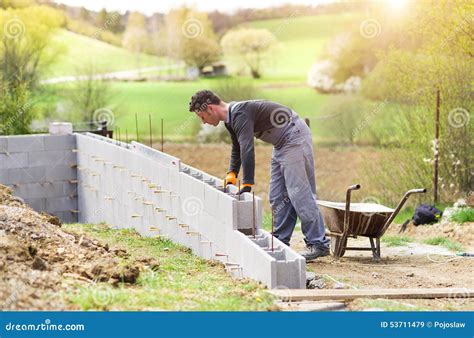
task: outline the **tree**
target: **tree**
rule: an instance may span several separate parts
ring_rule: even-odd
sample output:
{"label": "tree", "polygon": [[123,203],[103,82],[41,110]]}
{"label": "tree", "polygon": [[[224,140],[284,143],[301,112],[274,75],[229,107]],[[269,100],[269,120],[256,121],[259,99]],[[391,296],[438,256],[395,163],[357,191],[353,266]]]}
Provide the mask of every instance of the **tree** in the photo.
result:
{"label": "tree", "polygon": [[34,113],[32,105],[33,95],[38,89],[38,79],[40,75],[53,61],[59,55],[58,50],[51,46],[51,40],[54,33],[64,23],[64,17],[60,12],[54,9],[42,6],[33,6],[27,8],[0,10],[0,108],[0,129],[4,133],[25,133],[28,129]]}
{"label": "tree", "polygon": [[159,49],[165,53],[169,58],[176,60],[183,60],[189,65],[195,66],[201,69],[208,64],[218,59],[220,49],[216,41],[216,37],[209,19],[207,13],[199,12],[187,7],[171,10],[166,16],[164,20],[164,25],[159,34],[160,45]]}
{"label": "tree", "polygon": [[216,41],[206,37],[200,36],[193,39],[187,39],[184,41],[182,55],[183,61],[189,66],[197,67],[200,71],[206,66],[214,62],[219,60],[220,54],[220,49],[219,45]]}
{"label": "tree", "polygon": [[126,29],[124,35],[122,44],[126,48],[131,51],[135,53],[137,58],[137,67],[139,67],[140,59],[140,54],[143,53],[146,47],[149,42],[148,33],[146,29],[146,19],[144,15],[138,12],[133,12],[129,15]]}
{"label": "tree", "polygon": [[[378,53],[378,61],[373,71],[369,73],[363,83],[362,94],[370,99],[394,101],[400,105],[399,111],[390,118],[397,122],[395,126],[399,131],[399,143],[406,153],[397,160],[396,166],[391,163],[386,167],[387,179],[380,184],[394,191],[416,185],[423,181],[428,187],[431,183],[433,158],[436,152],[439,157],[439,173],[442,199],[452,200],[472,190],[472,149],[474,130],[471,119],[474,96],[472,90],[472,80],[474,76],[472,48],[474,41],[474,29],[471,23],[472,2],[431,2],[414,4],[410,11],[410,20],[399,28],[399,34],[403,36],[413,36],[420,44],[409,48],[404,44]],[[440,94],[440,136],[438,144],[434,144],[434,120],[438,89]]]}
{"label": "tree", "polygon": [[262,63],[267,53],[276,43],[275,35],[266,29],[256,29],[244,28],[226,33],[221,40],[221,44],[225,53],[231,55],[235,55],[242,59],[242,60],[249,68],[253,78],[260,78]]}
{"label": "tree", "polygon": [[112,97],[111,82],[96,77],[99,72],[95,68],[92,64],[87,64],[77,69],[78,76],[85,76],[85,78],[78,81],[73,82],[71,90],[69,91],[71,94],[70,99],[73,104],[72,106],[74,111],[79,114],[82,121],[86,122],[90,122],[94,120],[94,112],[98,110],[107,108],[110,104]]}
{"label": "tree", "polygon": [[89,22],[91,18],[90,12],[84,7],[81,7],[80,10],[79,16],[80,20],[81,20]]}
{"label": "tree", "polygon": [[122,16],[119,12],[115,11],[108,13],[106,23],[108,28],[112,33],[116,34],[121,33],[123,32],[125,28],[123,24],[122,23]]}
{"label": "tree", "polygon": [[97,15],[96,20],[96,26],[101,28],[105,28],[107,23],[108,15],[108,14],[105,8],[102,8]]}

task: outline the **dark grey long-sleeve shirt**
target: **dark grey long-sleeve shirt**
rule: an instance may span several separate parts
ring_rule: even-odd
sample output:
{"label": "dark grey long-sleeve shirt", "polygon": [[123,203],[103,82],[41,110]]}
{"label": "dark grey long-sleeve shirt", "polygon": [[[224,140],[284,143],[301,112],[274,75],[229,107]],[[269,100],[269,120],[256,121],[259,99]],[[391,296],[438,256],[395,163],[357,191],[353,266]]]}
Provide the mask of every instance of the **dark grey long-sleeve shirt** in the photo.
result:
{"label": "dark grey long-sleeve shirt", "polygon": [[278,103],[262,100],[252,100],[248,101],[231,102],[229,106],[228,119],[224,124],[230,134],[232,142],[232,149],[230,161],[229,170],[238,174],[242,165],[243,171],[243,184],[254,184],[255,159],[254,148],[254,136],[277,147],[279,147],[284,141],[284,135],[290,127],[293,120],[298,117],[291,109]]}

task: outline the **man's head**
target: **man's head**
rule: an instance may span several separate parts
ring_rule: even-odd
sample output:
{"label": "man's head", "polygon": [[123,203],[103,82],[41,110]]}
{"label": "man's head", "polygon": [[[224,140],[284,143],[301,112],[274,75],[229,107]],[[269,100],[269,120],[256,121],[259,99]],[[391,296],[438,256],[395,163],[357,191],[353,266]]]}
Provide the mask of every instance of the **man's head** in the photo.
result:
{"label": "man's head", "polygon": [[216,94],[209,90],[201,90],[192,96],[191,101],[189,104],[189,112],[195,112],[202,121],[204,123],[211,124],[209,125],[217,126],[220,121],[224,119],[225,114],[227,113],[227,109],[226,105]]}

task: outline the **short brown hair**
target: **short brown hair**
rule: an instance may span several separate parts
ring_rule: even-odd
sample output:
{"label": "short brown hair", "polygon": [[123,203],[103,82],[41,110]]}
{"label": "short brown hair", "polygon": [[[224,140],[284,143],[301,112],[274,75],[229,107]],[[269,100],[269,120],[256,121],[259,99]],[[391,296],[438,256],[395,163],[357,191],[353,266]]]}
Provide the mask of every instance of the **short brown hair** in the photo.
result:
{"label": "short brown hair", "polygon": [[189,111],[192,112],[198,112],[206,110],[208,105],[211,104],[220,104],[221,100],[216,94],[209,90],[201,90],[196,93],[192,96],[191,101],[189,104]]}

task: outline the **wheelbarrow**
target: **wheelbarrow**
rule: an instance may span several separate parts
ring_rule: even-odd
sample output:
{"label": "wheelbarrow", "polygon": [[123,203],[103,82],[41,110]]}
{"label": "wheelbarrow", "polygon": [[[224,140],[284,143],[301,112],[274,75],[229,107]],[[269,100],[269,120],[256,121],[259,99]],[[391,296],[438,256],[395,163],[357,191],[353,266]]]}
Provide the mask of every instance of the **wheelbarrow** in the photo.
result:
{"label": "wheelbarrow", "polygon": [[[380,239],[384,234],[407,200],[410,195],[417,193],[425,193],[427,189],[413,189],[406,192],[396,208],[392,209],[382,205],[374,203],[351,203],[351,191],[360,189],[361,185],[357,184],[347,188],[345,203],[334,202],[318,200],[319,205],[326,225],[329,230],[325,233],[331,237],[330,251],[333,256],[337,258],[344,256],[346,250],[368,250],[372,251],[374,261],[379,261],[381,256],[380,249]],[[347,247],[348,237],[358,238],[357,236],[369,237],[370,247]]]}

